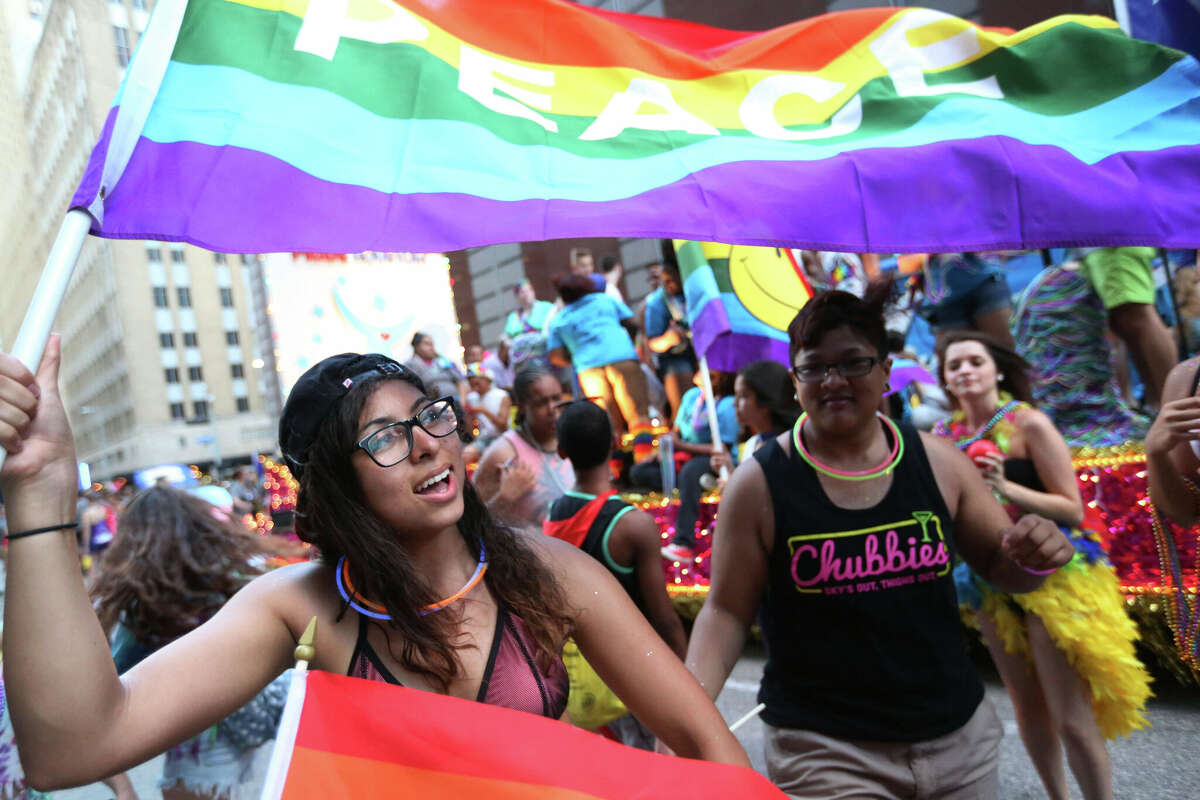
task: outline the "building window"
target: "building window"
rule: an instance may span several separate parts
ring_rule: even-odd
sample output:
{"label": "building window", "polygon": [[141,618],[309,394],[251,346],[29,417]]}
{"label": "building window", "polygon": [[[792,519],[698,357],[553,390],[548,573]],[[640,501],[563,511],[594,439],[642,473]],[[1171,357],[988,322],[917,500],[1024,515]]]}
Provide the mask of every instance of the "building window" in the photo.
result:
{"label": "building window", "polygon": [[192,366],[188,368],[189,380],[198,382],[203,380],[203,374],[202,367],[198,366]]}
{"label": "building window", "polygon": [[184,419],[186,414],[185,407],[182,402],[170,403],[170,415],[172,419]]}
{"label": "building window", "polygon": [[223,253],[214,253],[214,262],[217,264],[227,264],[227,255]]}
{"label": "building window", "polygon": [[147,246],[147,255],[148,261],[157,263],[162,262],[162,254],[160,248],[156,247]]}
{"label": "building window", "polygon": [[145,0],[132,0],[132,5],[135,10],[145,12],[147,8]]}
{"label": "building window", "polygon": [[231,376],[236,379],[244,377],[244,368],[242,364],[231,364]]}
{"label": "building window", "polygon": [[244,397],[237,397],[236,402],[237,412],[242,413],[249,412],[250,408],[250,404],[248,398]]}
{"label": "building window", "polygon": [[180,382],[180,376],[178,368],[164,368],[165,381],[170,384],[176,384]]}
{"label": "building window", "polygon": [[183,332],[183,342],[186,347],[196,347],[198,344],[198,338],[196,332]]}
{"label": "building window", "polygon": [[199,419],[208,419],[209,415],[208,404],[206,400],[198,400],[193,402],[193,408],[194,416]]}
{"label": "building window", "polygon": [[168,308],[168,302],[167,289],[164,287],[153,287],[153,296],[155,308]]}
{"label": "building window", "polygon": [[233,308],[233,300],[232,289],[228,288],[221,288],[220,291],[221,306],[227,308]]}
{"label": "building window", "polygon": [[175,344],[173,333],[160,333],[159,338],[160,348],[167,349],[174,348]]}
{"label": "building window", "polygon": [[113,26],[117,60],[120,67],[124,68],[129,65],[131,52],[130,48],[129,37],[127,29],[121,26]]}
{"label": "building window", "polygon": [[192,306],[191,299],[190,288],[186,287],[178,287],[177,291],[180,308],[189,308]]}
{"label": "building window", "polygon": [[240,344],[238,331],[225,331],[225,339],[228,346],[236,346]]}
{"label": "building window", "polygon": [[175,263],[185,263],[185,252],[180,249],[172,249],[172,261]]}
{"label": "building window", "polygon": [[256,256],[247,254],[243,254],[241,257],[241,263],[248,266],[256,262]]}

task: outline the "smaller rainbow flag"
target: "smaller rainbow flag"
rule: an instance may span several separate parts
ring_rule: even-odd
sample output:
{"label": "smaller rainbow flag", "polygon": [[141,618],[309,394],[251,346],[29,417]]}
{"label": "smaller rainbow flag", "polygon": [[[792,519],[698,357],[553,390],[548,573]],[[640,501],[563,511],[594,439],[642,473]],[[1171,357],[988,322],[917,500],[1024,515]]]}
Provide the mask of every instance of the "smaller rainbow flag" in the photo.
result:
{"label": "smaller rainbow flag", "polygon": [[293,670],[291,687],[262,794],[262,800],[360,799],[373,797],[470,798],[531,798],[535,800],[572,800],[676,797],[762,799],[779,800],[785,796],[764,777],[747,768],[664,756],[627,747],[564,723],[496,706],[317,671]]}
{"label": "smaller rainbow flag", "polygon": [[712,369],[734,372],[752,361],[767,359],[788,363],[787,327],[800,309],[814,294],[800,264],[798,255],[789,248],[748,246],[676,240],[674,244],[684,286],[689,325],[697,354],[705,358]]}

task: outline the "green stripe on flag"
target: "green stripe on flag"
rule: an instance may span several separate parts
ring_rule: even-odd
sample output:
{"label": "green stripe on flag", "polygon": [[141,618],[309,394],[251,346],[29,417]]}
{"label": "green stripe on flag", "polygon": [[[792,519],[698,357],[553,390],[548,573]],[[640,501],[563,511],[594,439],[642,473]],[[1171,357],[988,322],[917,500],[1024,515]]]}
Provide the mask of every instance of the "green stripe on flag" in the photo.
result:
{"label": "green stripe on flag", "polygon": [[[418,46],[406,43],[381,45],[343,37],[332,62],[292,49],[302,21],[291,15],[218,0],[191,0],[173,59],[187,64],[231,66],[273,81],[332,92],[383,118],[453,120],[479,125],[504,140],[517,145],[549,145],[579,156],[630,159],[669,151],[712,137],[629,129],[612,140],[580,141],[579,137],[594,118],[539,112],[558,123],[559,134],[551,134],[531,121],[492,112],[458,89],[458,70]],[[926,76],[929,84],[969,81],[995,74],[1006,96],[1005,102],[1039,114],[1054,116],[1078,112],[1125,94],[1159,75],[1182,55],[1113,33],[1068,22],[1010,48],[1001,48],[965,66]],[[863,123],[853,134],[795,143],[797,147],[863,140],[908,128],[951,95],[899,98],[889,77],[870,80],[862,89]],[[743,129],[721,131],[724,137],[752,137]],[[794,130],[823,129],[826,123],[790,127]],[[1070,94],[1050,89],[1069,85]]]}

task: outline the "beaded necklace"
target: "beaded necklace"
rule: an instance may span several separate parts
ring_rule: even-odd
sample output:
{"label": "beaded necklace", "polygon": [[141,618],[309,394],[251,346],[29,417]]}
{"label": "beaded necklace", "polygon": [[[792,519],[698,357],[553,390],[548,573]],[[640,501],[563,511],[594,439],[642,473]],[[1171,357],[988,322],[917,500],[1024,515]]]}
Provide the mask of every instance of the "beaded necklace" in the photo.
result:
{"label": "beaded necklace", "polygon": [[891,453],[880,465],[868,470],[855,472],[839,470],[820,463],[812,455],[805,446],[801,432],[808,413],[803,412],[793,427],[793,442],[795,450],[807,464],[820,473],[840,480],[863,481],[891,473],[903,458],[904,450],[903,438],[898,428],[890,418],[877,411],[877,415],[892,434],[893,442]]}
{"label": "beaded necklace", "polygon": [[[390,620],[391,616],[386,612],[386,607],[363,598],[352,585],[349,574],[349,566],[345,556],[340,556],[335,569],[335,580],[340,595],[352,608],[361,614],[375,619]],[[456,592],[443,600],[430,604],[417,611],[422,616],[444,609],[469,593],[482,579],[487,570],[486,551],[481,541],[480,546],[480,558],[474,573],[464,586]]]}
{"label": "beaded necklace", "polygon": [[960,450],[965,450],[973,443],[987,437],[992,430],[1006,415],[1020,406],[1021,402],[1010,398],[1006,403],[996,410],[992,417],[979,429],[972,435],[961,438],[955,438],[954,443]]}

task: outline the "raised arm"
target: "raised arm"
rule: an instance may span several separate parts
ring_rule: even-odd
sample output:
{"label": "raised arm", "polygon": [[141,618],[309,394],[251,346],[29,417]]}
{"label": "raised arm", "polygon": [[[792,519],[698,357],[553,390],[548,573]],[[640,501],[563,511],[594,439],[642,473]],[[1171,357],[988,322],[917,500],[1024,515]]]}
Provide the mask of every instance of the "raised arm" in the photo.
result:
{"label": "raised arm", "polygon": [[1200,397],[1191,395],[1191,384],[1200,365],[1200,358],[1193,358],[1179,364],[1171,370],[1165,382],[1161,409],[1146,437],[1145,446],[1150,497],[1156,508],[1177,524],[1188,528],[1198,520],[1198,502],[1188,484],[1188,478],[1195,483],[1200,466],[1200,461],[1192,450],[1191,441],[1200,440]]}
{"label": "raised arm", "polygon": [[[254,601],[261,592],[252,585],[233,599],[213,622],[150,657],[123,678],[117,676],[106,637],[96,617],[81,580],[73,530],[63,529],[11,540],[7,562],[4,671],[7,696],[27,778],[37,789],[52,789],[99,780],[141,762],[209,726],[239,707],[286,667],[292,640],[287,626],[268,604]],[[9,453],[0,477],[11,534],[74,522],[76,462],[69,426],[57,391],[59,340],[52,336],[36,380],[40,398],[33,402],[32,377],[15,359],[0,353],[0,443]]]}
{"label": "raised arm", "polygon": [[953,518],[956,543],[960,553],[975,572],[1001,591],[1013,593],[1029,592],[1039,587],[1048,573],[1067,563],[1074,554],[1074,549],[1065,535],[1049,520],[1030,513],[1013,525],[970,460],[945,439],[922,432],[921,436],[940,491]]}
{"label": "raised arm", "polygon": [[768,544],[774,537],[774,523],[772,505],[762,468],[756,460],[749,459],[735,470],[722,496],[720,513],[713,539],[709,593],[694,626],[688,650],[687,665],[710,697],[715,700],[742,652],[747,633],[757,614],[761,597],[768,579]]}

